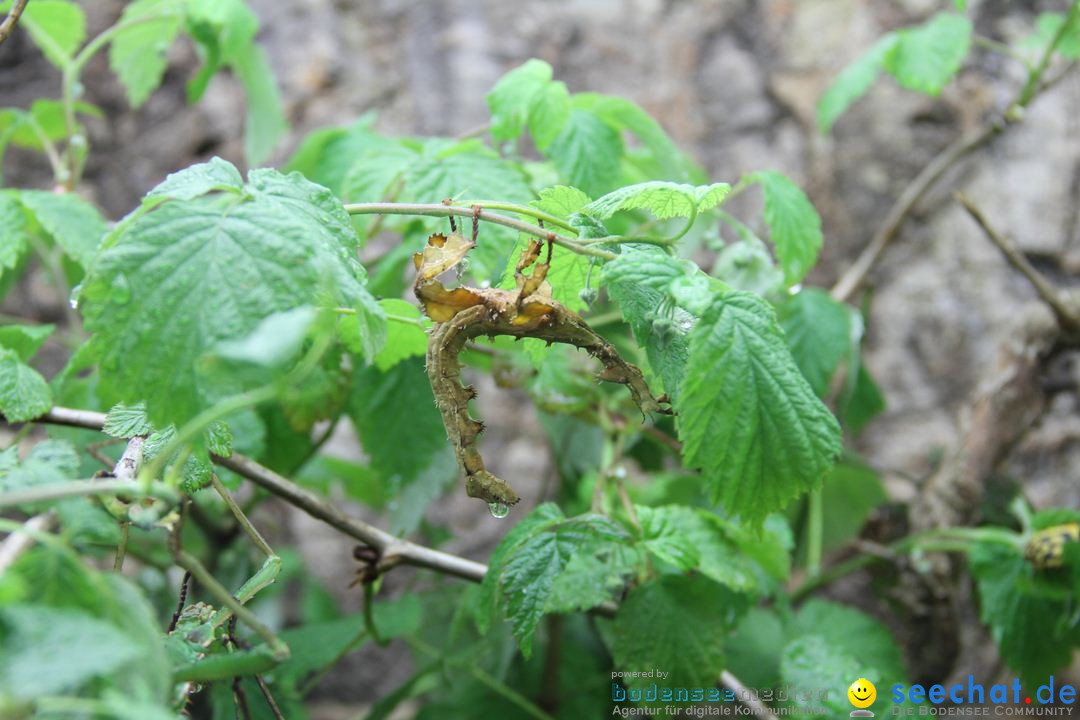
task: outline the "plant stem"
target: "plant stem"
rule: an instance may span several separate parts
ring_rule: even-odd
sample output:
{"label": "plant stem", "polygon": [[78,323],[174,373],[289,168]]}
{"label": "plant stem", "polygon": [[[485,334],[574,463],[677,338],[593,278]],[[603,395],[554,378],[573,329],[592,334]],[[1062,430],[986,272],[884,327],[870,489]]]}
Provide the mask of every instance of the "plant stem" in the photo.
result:
{"label": "plant stem", "polygon": [[208,571],[196,557],[181,549],[177,551],[175,556],[177,564],[189,572],[217,601],[221,603],[241,621],[255,632],[266,644],[273,659],[280,662],[288,658],[290,653],[288,647],[246,607],[229,593],[227,589]]}
{"label": "plant stem", "polygon": [[275,557],[276,554],[250,521],[242,510],[237,504],[228,490],[221,482],[215,473],[210,476],[212,485],[242,528],[259,550],[267,557]]}
{"label": "plant stem", "polygon": [[91,495],[105,495],[128,494],[134,497],[155,496],[172,500],[176,500],[176,490],[160,483],[152,483],[149,487],[126,480],[76,480],[69,482],[41,485],[15,490],[0,494],[0,508],[39,502],[44,502]]}
{"label": "plant stem", "polygon": [[821,566],[823,554],[824,512],[822,490],[814,490],[809,494],[808,501],[807,528],[807,571],[811,577],[817,576],[821,571]]}
{"label": "plant stem", "polygon": [[440,660],[450,666],[466,669],[477,681],[519,708],[525,713],[538,720],[555,720],[552,716],[542,710],[518,692],[473,663],[443,654],[432,646],[417,638],[408,638],[409,645],[419,652],[432,658]]}
{"label": "plant stem", "polygon": [[[473,217],[474,211],[470,208],[439,204],[381,203],[344,204],[345,210],[351,214],[389,214],[436,217]],[[514,229],[520,232],[544,239],[551,237],[553,243],[579,254],[611,260],[616,257],[615,253],[586,246],[577,241],[548,231],[536,225],[505,216],[486,211],[481,209],[477,214],[478,219]]]}
{"label": "plant stem", "polygon": [[556,216],[532,207],[507,202],[478,200],[465,203],[451,203],[457,207],[466,207],[471,211],[472,206],[478,206],[485,209],[506,211],[535,218],[553,226],[559,227],[572,232],[576,232],[575,228],[566,221]]}
{"label": "plant stem", "polygon": [[4,42],[14,29],[29,0],[15,0],[6,17],[0,25],[0,43]]}
{"label": "plant stem", "polygon": [[113,572],[121,573],[126,555],[129,538],[130,522],[125,521],[120,523],[120,529],[121,535],[118,543],[113,565]]}

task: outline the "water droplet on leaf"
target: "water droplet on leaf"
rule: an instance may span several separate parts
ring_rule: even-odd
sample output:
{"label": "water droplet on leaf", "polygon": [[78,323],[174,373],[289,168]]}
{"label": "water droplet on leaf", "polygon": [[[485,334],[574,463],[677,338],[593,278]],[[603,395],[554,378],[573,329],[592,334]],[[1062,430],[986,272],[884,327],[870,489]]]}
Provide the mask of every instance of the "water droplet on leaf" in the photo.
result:
{"label": "water droplet on leaf", "polygon": [[69,295],[69,304],[72,309],[77,309],[79,302],[79,297],[82,289],[82,285],[83,284],[79,283],[72,289]]}
{"label": "water droplet on leaf", "polygon": [[507,517],[510,510],[507,504],[499,502],[488,503],[490,513],[494,518],[499,519]]}

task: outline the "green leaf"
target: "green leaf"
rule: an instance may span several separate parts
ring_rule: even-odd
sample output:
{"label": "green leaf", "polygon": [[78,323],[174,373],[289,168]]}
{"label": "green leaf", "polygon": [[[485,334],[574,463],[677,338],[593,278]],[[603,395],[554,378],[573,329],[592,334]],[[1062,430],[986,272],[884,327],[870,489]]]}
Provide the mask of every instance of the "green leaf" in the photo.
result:
{"label": "green leaf", "polygon": [[603,633],[617,668],[625,672],[639,672],[661,668],[670,674],[665,678],[626,678],[624,682],[633,685],[655,684],[670,687],[711,687],[725,668],[724,643],[727,636],[749,604],[747,596],[735,593],[702,576],[666,575],[633,588],[622,603],[613,621],[603,621]]}
{"label": "green leaf", "polygon": [[302,306],[272,314],[264,317],[253,330],[245,336],[220,342],[215,347],[213,351],[216,355],[231,361],[255,364],[265,367],[282,367],[297,355],[316,317],[316,310],[309,306]]}
{"label": "green leaf", "polygon": [[786,641],[782,623],[774,610],[754,606],[746,614],[726,643],[729,669],[748,687],[773,687],[778,684],[780,668],[780,658]]}
{"label": "green leaf", "polygon": [[428,467],[437,452],[447,446],[446,431],[436,407],[422,359],[409,358],[382,372],[372,368],[361,368],[355,376],[354,389],[349,401],[349,412],[374,469],[382,475],[384,482],[393,481],[408,483]]}
{"label": "green leaf", "polygon": [[95,207],[80,197],[70,193],[59,194],[45,191],[25,190],[20,195],[22,203],[67,255],[85,269],[93,259],[99,243],[107,228],[101,215]]}
{"label": "green leaf", "polygon": [[251,44],[233,54],[232,65],[244,89],[247,101],[244,142],[245,156],[249,165],[260,165],[268,159],[289,128],[284,112],[284,107],[271,65],[265,50],[258,45]]}
{"label": "green leaf", "polygon": [[112,407],[107,414],[103,429],[105,434],[118,438],[128,438],[140,435],[150,435],[154,430],[153,426],[148,420],[145,413],[145,408],[141,403],[130,406],[119,404]]}
{"label": "green leaf", "polygon": [[579,109],[573,109],[568,120],[559,135],[553,139],[544,152],[551,160],[561,175],[570,184],[593,196],[599,196],[617,184],[621,171],[621,160],[624,152],[623,141],[619,134],[594,113]]}
{"label": "green leaf", "polygon": [[230,163],[216,156],[204,163],[199,163],[169,175],[147,194],[146,198],[169,198],[181,200],[191,200],[214,191],[241,192],[244,181],[238,170]]}
{"label": "green leaf", "polygon": [[699,520],[691,507],[671,506],[656,508],[640,506],[635,508],[640,522],[643,547],[654,556],[680,570],[689,570],[697,567],[700,561],[699,546],[691,536],[690,525],[697,524]]}
{"label": "green leaf", "polygon": [[[888,500],[878,473],[855,458],[845,458],[833,468],[826,478],[822,490],[823,521],[822,526],[822,548],[825,553],[838,549],[857,536],[873,510]],[[805,542],[799,546],[803,556],[807,546]]]}
{"label": "green leaf", "polygon": [[994,542],[976,544],[970,554],[969,563],[978,586],[981,619],[989,626],[1003,659],[1025,684],[1040,682],[1069,665],[1075,648],[1080,645],[1080,637],[1071,621],[1076,613],[1070,595],[1040,581],[1039,572],[1023,557],[1021,549]]}
{"label": "green leaf", "polygon": [[566,518],[558,506],[550,502],[546,502],[539,505],[510,529],[493,551],[489,560],[488,568],[481,586],[479,601],[480,611],[476,615],[478,628],[482,634],[487,634],[492,620],[496,615],[502,599],[501,576],[501,568],[516,549],[536,534]]}
{"label": "green leaf", "polygon": [[[800,370],[818,396],[824,399],[829,391],[834,376],[842,363],[851,356],[853,348],[853,334],[862,322],[851,308],[832,299],[827,292],[814,288],[807,288],[794,295],[786,297],[778,309],[778,317],[791,353]],[[856,343],[853,351],[859,352]]]}
{"label": "green leaf", "polygon": [[425,321],[419,308],[403,300],[395,299],[384,299],[379,302],[387,316],[387,338],[383,347],[376,356],[374,362],[376,367],[384,372],[405,359],[416,356],[425,356],[429,339],[424,329]]}
{"label": "green leaf", "polygon": [[538,199],[530,203],[533,207],[553,215],[568,219],[573,215],[581,211],[590,201],[589,196],[577,188],[568,186],[558,185],[539,190]]}
{"label": "green leaf", "polygon": [[[903,654],[887,626],[874,618],[854,608],[825,600],[811,599],[801,607],[788,629],[788,635],[792,639],[810,636],[818,636],[825,640],[832,649],[840,651],[854,659],[864,668],[875,668],[880,676],[891,683],[903,681],[906,676]],[[865,677],[874,681],[867,675],[857,675],[852,678]]]}
{"label": "green leaf", "polygon": [[551,82],[546,85],[541,92],[533,96],[528,113],[528,123],[529,131],[538,150],[545,151],[559,134],[569,119],[571,112],[570,96],[565,84],[561,82]]}
{"label": "green leaf", "polygon": [[659,219],[668,219],[676,217],[692,218],[696,213],[709,210],[722,203],[732,189],[728,183],[718,183],[702,186],[694,186],[663,181],[651,181],[621,188],[599,198],[583,208],[584,212],[602,219],[610,218],[616,211],[642,208],[648,210]]}
{"label": "green leaf", "polygon": [[17,451],[12,454],[11,458],[4,458],[13,464],[0,464],[0,485],[6,489],[15,489],[62,482],[75,478],[79,469],[79,457],[73,446],[65,440],[46,440],[35,445],[25,459],[18,463]]}
{"label": "green leaf", "polygon": [[69,62],[76,49],[82,44],[86,36],[84,11],[77,5],[67,0],[35,0],[26,6],[20,22],[29,32],[34,41],[52,63],[62,68]]}
{"label": "green leaf", "polygon": [[864,365],[860,363],[855,383],[849,395],[843,398],[839,414],[845,428],[854,435],[859,434],[866,424],[886,408],[886,401],[879,387]]}
{"label": "green leaf", "polygon": [[884,56],[884,67],[903,87],[930,95],[938,95],[960,68],[970,48],[973,31],[972,21],[966,16],[950,12],[940,12],[921,25],[897,31],[897,40]]}
{"label": "green leaf", "polygon": [[[587,515],[561,521],[545,526],[514,547],[491,572],[497,572],[506,615],[510,619],[514,635],[525,657],[531,656],[533,634],[546,610],[552,587],[573,556],[607,554],[625,539],[625,533],[609,519],[598,515]],[[580,607],[583,598],[573,594],[568,595],[569,588],[563,585],[558,601],[562,607]],[[590,599],[596,595],[595,588],[581,587],[581,593]]]}
{"label": "green leaf", "polygon": [[354,258],[356,236],[341,205],[327,191],[295,174],[284,176],[272,170],[252,170],[243,195],[208,195],[188,200],[170,200],[124,224],[109,237],[83,285],[81,305],[88,329],[98,334],[102,350],[99,392],[116,402],[145,402],[149,419],[160,427],[186,421],[226,392],[243,390],[252,379],[222,371],[202,359],[221,342],[249,336],[267,316],[305,305],[352,305],[365,291]]}
{"label": "green leaf", "polygon": [[30,605],[10,605],[0,610],[0,696],[25,700],[77,689],[92,678],[110,674],[140,655],[138,645],[112,624],[81,611]]}
{"label": "green leaf", "polygon": [[820,130],[824,133],[828,133],[837,119],[857,100],[869,90],[881,70],[886,58],[893,49],[899,38],[895,33],[888,33],[877,41],[872,47],[857,58],[842,71],[824,93],[818,103],[817,116]]}
{"label": "green leaf", "polygon": [[701,182],[704,178],[700,170],[686,157],[652,116],[638,105],[626,98],[592,93],[578,93],[573,96],[573,107],[593,112],[610,127],[619,132],[626,130],[634,134],[644,147],[651,166],[650,176],[681,182]]}
{"label": "green leaf", "polygon": [[34,356],[45,341],[55,330],[55,326],[50,324],[40,325],[12,325],[0,326],[0,348],[6,348],[17,353],[19,359],[25,362]]}
{"label": "green leaf", "polygon": [[[643,536],[642,546],[658,558],[681,570],[696,569],[703,575],[736,592],[752,593],[764,590],[762,582],[765,570],[742,546],[755,547],[760,551],[776,541],[770,532],[751,533],[752,537],[742,537],[733,524],[728,523],[709,511],[676,505],[670,505],[656,508],[636,507]],[[777,568],[768,568],[769,573]]]}
{"label": "green leaf", "polygon": [[[875,669],[861,664],[855,657],[833,646],[820,636],[810,635],[793,641],[785,647],[781,657],[780,672],[782,684],[812,689],[808,696],[797,694],[788,700],[789,705],[804,708],[825,708],[827,717],[838,719],[847,716],[852,707],[847,697],[846,688],[857,679],[864,678],[875,684],[879,689],[876,704],[883,705],[890,695],[883,690],[895,680],[883,675]],[[885,709],[873,708],[880,713],[885,713]],[[823,696],[822,689],[829,689]]]}
{"label": "green leaf", "polygon": [[0,349],[0,411],[9,423],[23,422],[36,418],[50,409],[53,403],[51,390],[43,377],[35,370],[22,362],[17,352],[7,349]]}
{"label": "green leaf", "polygon": [[[1065,14],[1058,12],[1042,12],[1036,19],[1036,32],[1021,42],[1021,47],[1030,47],[1043,54],[1057,35],[1066,19]],[[1074,20],[1072,27],[1065,31],[1058,43],[1056,50],[1062,57],[1072,60],[1080,59],[1080,20]]]}
{"label": "green leaf", "polygon": [[117,23],[135,23],[115,33],[109,48],[109,65],[125,87],[131,107],[139,107],[160,84],[166,67],[167,52],[179,29],[184,15],[174,6],[170,12],[169,0],[137,0],[126,6]]}
{"label": "green leaf", "polygon": [[790,287],[799,282],[816,261],[823,243],[820,217],[812,204],[800,188],[787,177],[777,171],[761,171],[750,175],[746,180],[761,184],[764,192],[764,217],[787,283]]}
{"label": "green leaf", "polygon": [[365,294],[356,306],[354,315],[344,315],[338,320],[340,339],[352,353],[359,356],[369,363],[373,362],[385,346],[388,336],[388,323],[385,312],[380,304],[370,295]]}
{"label": "green leaf", "polygon": [[714,499],[722,501],[728,513],[739,514],[755,524],[802,492],[818,488],[841,450],[839,425],[798,370],[784,342],[771,307],[757,295],[736,291],[718,299],[691,333],[686,375],[677,402],[678,426],[686,464],[701,469]]}
{"label": "green leaf", "polygon": [[6,271],[15,268],[29,248],[28,242],[27,223],[25,213],[18,200],[18,194],[10,191],[0,191],[0,279]]}
{"label": "green leaf", "polygon": [[669,290],[674,280],[686,276],[686,269],[678,260],[655,246],[624,246],[618,258],[603,265],[602,280],[610,297],[616,302],[633,332],[638,345],[645,348],[651,368],[660,376],[665,391],[673,400],[678,398],[689,354],[688,331],[693,319],[688,312],[677,308],[668,317],[659,312],[669,297]]}
{"label": "green leaf", "polygon": [[492,137],[497,141],[514,140],[521,135],[534,98],[548,86],[552,77],[552,68],[548,63],[537,59],[530,59],[522,65],[503,75],[485,97],[492,116],[490,125]]}

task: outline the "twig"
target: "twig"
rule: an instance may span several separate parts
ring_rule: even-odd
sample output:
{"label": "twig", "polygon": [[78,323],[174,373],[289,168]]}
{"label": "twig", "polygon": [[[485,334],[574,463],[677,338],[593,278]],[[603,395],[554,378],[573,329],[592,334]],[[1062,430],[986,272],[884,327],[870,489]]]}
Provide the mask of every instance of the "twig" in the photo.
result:
{"label": "twig", "polygon": [[546,239],[551,236],[554,243],[576,253],[611,260],[617,256],[612,252],[586,246],[573,239],[552,233],[536,225],[503,215],[483,210],[476,211],[471,207],[460,207],[440,204],[376,203],[344,204],[345,210],[351,214],[389,214],[437,217],[447,217],[456,216],[472,218],[477,217],[481,220],[505,226],[539,238]]}
{"label": "twig", "polygon": [[46,485],[33,486],[0,494],[0,508],[32,503],[57,500],[74,497],[101,495],[129,495],[133,497],[156,496],[166,498],[175,497],[175,490],[159,483],[153,483],[149,489],[131,481],[113,480],[77,480],[68,482]]}
{"label": "twig", "polygon": [[919,172],[894,203],[880,227],[855,261],[831,289],[831,296],[842,303],[848,301],[863,284],[867,276],[897,236],[908,216],[916,204],[937,181],[956,163],[989,141],[1004,129],[1004,123],[994,123],[971,135],[960,139],[950,145]]}
{"label": "twig", "polygon": [[962,206],[1009,262],[1029,280],[1039,296],[1051,309],[1063,329],[1074,332],[1080,329],[1080,320],[1064,300],[1061,291],[1035,268],[1012,240],[999,233],[989,222],[985,215],[972,199],[960,191],[956,191],[952,195]]}
{"label": "twig", "polygon": [[265,643],[272,657],[278,661],[289,658],[289,648],[250,610],[233,597],[228,591],[203,565],[196,557],[183,550],[178,550],[174,555],[177,564],[189,572],[216,600],[224,605],[240,620],[257,634]]}
{"label": "twig", "polygon": [[9,36],[15,27],[23,12],[29,0],[16,0],[3,21],[0,25],[0,43],[3,43]]}
{"label": "twig", "polygon": [[1038,95],[1060,81],[1066,73],[1062,73],[1048,81],[1043,82],[1043,76],[1048,68],[1055,50],[1080,9],[1080,4],[1074,3],[1068,15],[1036,66],[1030,70],[1025,84],[1001,118],[994,118],[978,132],[959,139],[947,147],[926,166],[904,190],[890,209],[884,221],[857,259],[831,289],[832,298],[842,302],[848,301],[862,285],[870,272],[896,237],[912,209],[933,185],[956,163],[1000,134],[1023,118],[1023,112]]}
{"label": "twig", "polygon": [[[386,570],[398,564],[403,564],[430,569],[477,583],[482,581],[487,571],[486,565],[400,539],[380,529],[346,515],[336,507],[309,491],[298,486],[250,458],[234,452],[229,458],[212,456],[214,462],[230,469],[334,528],[379,550],[381,555],[379,570]],[[265,639],[272,638],[276,643],[267,643],[276,656],[283,644],[246,608],[238,603],[194,557],[180,550],[177,556],[178,564],[186,569],[209,591]],[[99,430],[104,426],[105,414],[96,412],[55,407],[35,421]],[[722,685],[740,694],[740,699],[762,717],[774,718],[767,706],[749,696],[744,685],[727,670],[721,676]],[[618,608],[613,602],[605,602],[589,611],[603,617],[614,617]]]}
{"label": "twig", "polygon": [[113,565],[113,571],[117,573],[122,572],[125,558],[127,553],[130,531],[130,521],[122,521],[120,524],[120,539],[118,543]]}
{"label": "twig", "polygon": [[285,720],[285,717],[277,704],[269,688],[265,682],[261,674],[257,674],[253,677],[276,720]]}
{"label": "twig", "polygon": [[23,532],[15,532],[9,535],[0,545],[0,576],[4,573],[21,555],[32,547],[36,540],[35,535],[39,533],[48,533],[56,522],[56,512],[52,510],[32,517],[23,524]]}
{"label": "twig", "polygon": [[166,632],[171,633],[175,630],[180,617],[185,606],[190,581],[192,576],[189,570],[185,572],[181,582],[177,606]]}

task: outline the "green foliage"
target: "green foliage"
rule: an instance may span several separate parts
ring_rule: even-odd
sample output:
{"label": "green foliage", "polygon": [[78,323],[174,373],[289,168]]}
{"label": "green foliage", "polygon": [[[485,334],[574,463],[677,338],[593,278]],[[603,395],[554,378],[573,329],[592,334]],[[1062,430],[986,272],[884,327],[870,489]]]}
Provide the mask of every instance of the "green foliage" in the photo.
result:
{"label": "green foliage", "polygon": [[800,493],[817,488],[840,452],[840,427],[795,366],[771,308],[757,296],[742,292],[733,292],[715,300],[691,334],[687,372],[677,404],[679,431],[686,463],[692,467],[701,467],[712,496],[723,503],[726,510],[756,523]]}
{"label": "green foliage", "polygon": [[818,106],[818,123],[823,132],[828,132],[834,123],[850,106],[869,89],[881,70],[888,72],[902,87],[930,95],[938,95],[959,70],[971,47],[974,23],[964,15],[944,11],[935,15],[923,24],[886,34],[842,72],[823,95]]}
{"label": "green foliage", "polygon": [[52,407],[52,393],[44,378],[35,370],[24,363],[16,351],[0,347],[0,412],[10,422],[22,422],[35,418]]}
{"label": "green foliage", "polygon": [[802,190],[784,175],[774,171],[761,171],[753,174],[746,179],[750,182],[760,184],[764,192],[764,215],[786,282],[789,286],[798,283],[815,263],[823,243],[820,216]]}
{"label": "green foliage", "polygon": [[[157,424],[182,423],[212,403],[212,392],[219,392],[223,382],[237,392],[250,383],[234,375],[224,378],[200,369],[207,355],[225,341],[244,338],[272,314],[328,301],[350,307],[365,297],[364,279],[349,256],[357,240],[346,215],[325,190],[295,175],[285,176],[271,170],[252,171],[242,193],[204,194],[188,200],[171,199],[137,215],[108,237],[83,286],[80,302],[89,329],[98,333],[102,349],[101,391],[121,402],[145,402],[149,418]],[[189,195],[193,183],[173,175],[169,185]],[[199,168],[195,175],[203,178],[207,169]],[[221,286],[234,288],[222,294]]]}
{"label": "green foliage", "polygon": [[725,668],[724,640],[748,605],[747,596],[735,593],[703,576],[666,575],[634,588],[622,602],[613,620],[603,622],[602,627],[617,666],[628,672],[641,672],[661,668],[670,674],[665,678],[627,678],[626,682],[633,685],[650,684],[672,687],[710,687]]}
{"label": "green foliage", "polygon": [[[1042,680],[1068,664],[1076,647],[1080,646],[1080,634],[1073,621],[1075,592],[1080,585],[1080,557],[1076,543],[1070,543],[1063,554],[1064,564],[1062,568],[1038,570],[1024,556],[1019,544],[987,541],[977,543],[970,553],[970,567],[978,586],[981,618],[989,627],[1003,659],[1020,677],[1024,684]],[[1080,515],[1072,511],[1048,511],[1034,515],[1032,523],[1034,530],[1065,522],[1080,522]]]}
{"label": "green foliage", "polygon": [[858,361],[858,340],[861,333],[861,318],[850,308],[833,300],[826,292],[813,288],[806,288],[784,300],[778,307],[778,318],[791,353],[802,374],[819,397],[826,400],[834,377],[844,362]]}
{"label": "green foliage", "polygon": [[166,67],[167,52],[182,24],[182,15],[175,11],[169,12],[175,5],[167,0],[137,0],[126,6],[118,23],[126,27],[115,35],[109,47],[109,64],[125,87],[131,107],[139,107],[160,84]]}
{"label": "green foliage", "polygon": [[[531,655],[534,631],[544,613],[581,609],[605,593],[613,590],[611,571],[616,576],[625,570],[618,546],[627,540],[626,532],[604,516],[588,515],[567,519],[555,505],[545,504],[539,507],[505,538],[494,555],[485,581],[488,603],[500,603],[513,628],[513,632],[525,657]],[[567,571],[575,581],[591,576],[591,581],[586,583],[568,582],[564,579],[553,593],[556,584]],[[614,564],[613,570],[603,571]]]}
{"label": "green foliage", "polygon": [[580,209],[584,212],[600,219],[607,219],[619,210],[647,209],[657,218],[662,220],[677,217],[691,218],[722,203],[732,189],[728,183],[714,183],[710,185],[697,187],[661,181],[652,181],[625,187],[607,194]]}
{"label": "green foliage", "polygon": [[550,143],[545,151],[562,177],[591,196],[598,196],[614,187],[618,181],[621,170],[620,160],[624,150],[623,142],[618,132],[593,113],[585,110],[574,108],[561,131]]}
{"label": "green foliage", "polygon": [[85,269],[93,258],[101,237],[105,234],[106,226],[99,211],[88,202],[73,194],[59,194],[43,191],[25,190],[20,193],[19,198],[23,206],[40,227],[67,255]]}
{"label": "green foliage", "polygon": [[21,22],[48,59],[57,66],[64,67],[70,60],[75,51],[83,42],[86,36],[86,23],[85,14],[79,6],[67,0],[38,0],[24,10]]}
{"label": "green foliage", "polygon": [[1060,38],[1054,50],[1064,58],[1072,60],[1080,59],[1080,16],[1074,14],[1068,28],[1062,30],[1062,26],[1067,22],[1066,14],[1055,12],[1043,12],[1036,19],[1036,31],[1022,42],[1022,47],[1031,48],[1041,53],[1045,52],[1060,32]]}

